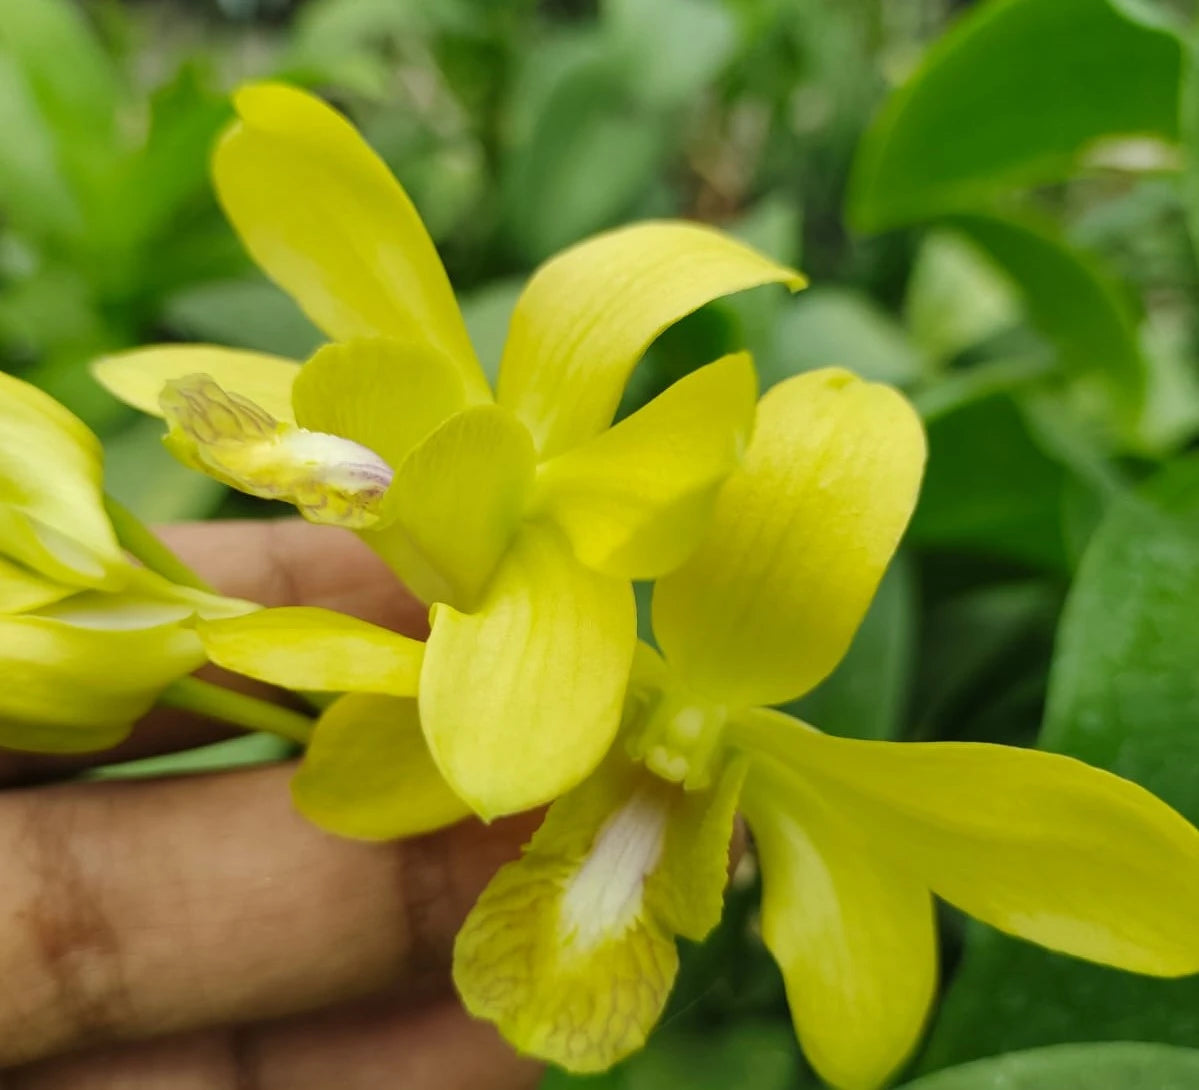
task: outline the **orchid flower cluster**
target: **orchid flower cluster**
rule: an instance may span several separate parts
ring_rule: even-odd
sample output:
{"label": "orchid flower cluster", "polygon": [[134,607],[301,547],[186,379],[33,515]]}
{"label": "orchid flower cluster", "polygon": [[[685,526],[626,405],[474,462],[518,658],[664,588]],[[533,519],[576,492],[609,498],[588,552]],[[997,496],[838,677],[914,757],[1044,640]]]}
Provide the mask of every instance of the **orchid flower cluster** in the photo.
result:
{"label": "orchid flower cluster", "polygon": [[[701,941],[720,919],[736,812],[748,822],[763,878],[761,934],[781,969],[798,1038],[815,1070],[838,1090],[881,1087],[916,1044],[937,986],[935,896],[1002,930],[1060,951],[1144,974],[1175,976],[1199,972],[1199,831],[1139,786],[1061,755],[985,744],[865,742],[830,736],[775,709],[818,686],[844,655],[914,509],[926,454],[921,422],[901,394],[834,367],[788,378],[759,398],[752,360],[736,353],[701,368],[619,423],[611,423],[627,377],[663,328],[716,297],[770,283],[801,289],[804,278],[713,229],[682,222],[648,222],[592,238],[550,260],[532,278],[516,306],[494,391],[480,368],[436,250],[404,191],[344,118],[303,91],[268,83],[244,88],[213,160],[218,197],[252,256],[330,338],[307,363],[214,346],[161,345],[98,361],[94,373],[115,396],[166,421],[166,445],[185,463],[249,494],[292,503],[308,521],[353,529],[431,609],[426,642],[319,608],[263,609],[172,580],[170,563],[137,565],[146,533],[103,499],[97,441],[49,397],[11,378],[0,379],[0,620],[7,677],[0,694],[0,743],[29,749],[101,749],[204,660],[297,691],[337,694],[320,715],[293,785],[295,805],[317,825],[342,836],[385,840],[550,805],[522,858],[500,869],[466,920],[455,946],[454,979],[467,1010],[494,1023],[517,1049],[578,1072],[603,1070],[641,1046],[663,1010],[677,970],[676,938]],[[652,646],[638,640],[632,580],[653,581]]]}

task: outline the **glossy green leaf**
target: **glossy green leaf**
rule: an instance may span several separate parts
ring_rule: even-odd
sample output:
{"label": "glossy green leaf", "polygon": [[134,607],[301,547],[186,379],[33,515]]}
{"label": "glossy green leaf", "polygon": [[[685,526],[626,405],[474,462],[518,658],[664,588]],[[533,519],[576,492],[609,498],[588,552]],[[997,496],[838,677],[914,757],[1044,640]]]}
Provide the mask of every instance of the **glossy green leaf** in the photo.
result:
{"label": "glossy green leaf", "polygon": [[1199,1050],[1140,1043],[1065,1045],[997,1056],[926,1076],[904,1086],[901,1090],[1192,1090],[1199,1082]]}
{"label": "glossy green leaf", "polygon": [[1105,0],[990,0],[971,9],[931,50],[919,70],[886,104],[859,148],[850,195],[850,216],[860,229],[876,231],[951,211],[978,208],[1009,188],[1060,180],[1074,169],[1081,153],[1101,137],[1148,133],[1171,141],[1178,134],[1177,92],[1181,63],[1180,43],[1174,35],[1130,20]]}
{"label": "glossy green leaf", "polygon": [[[1199,732],[1194,728],[1199,719],[1199,629],[1195,622],[1195,604],[1199,599],[1199,459],[1174,463],[1141,491],[1115,502],[1091,540],[1071,591],[1059,631],[1042,744],[1142,783],[1193,821],[1199,821]],[[964,963],[942,1006],[924,1062],[926,1070],[1000,1051],[1068,1041],[1140,1039],[1199,1047],[1199,977],[1161,982],[1088,965],[1027,946],[976,925],[969,933]]]}
{"label": "glossy green leaf", "polygon": [[1042,567],[1063,568],[1067,560],[1061,524],[1061,508],[1067,476],[1065,470],[1035,444],[1018,406],[1009,398],[998,396],[967,405],[930,423],[928,430],[930,457],[921,495],[908,539],[926,546],[957,548],[992,557],[1010,558]]}

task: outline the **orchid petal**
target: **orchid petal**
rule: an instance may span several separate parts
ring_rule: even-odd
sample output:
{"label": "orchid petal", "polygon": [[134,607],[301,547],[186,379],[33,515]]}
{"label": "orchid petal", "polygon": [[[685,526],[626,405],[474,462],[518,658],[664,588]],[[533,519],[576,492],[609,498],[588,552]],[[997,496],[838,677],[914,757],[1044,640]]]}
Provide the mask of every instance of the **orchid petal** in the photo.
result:
{"label": "orchid petal", "polygon": [[534,477],[534,453],[526,430],[509,412],[496,405],[475,406],[451,417],[410,453],[396,472],[379,514],[380,530],[364,537],[423,601],[445,602],[467,611],[474,606],[521,523]]}
{"label": "orchid petal", "polygon": [[942,898],[1000,930],[1075,956],[1149,975],[1178,976],[1199,972],[1199,831],[1162,801],[1134,783],[1065,756],[1021,748],[975,743],[892,743],[846,739],[821,734],[777,712],[749,712],[733,727],[738,743],[779,760],[854,817],[881,851],[917,876]]}
{"label": "orchid petal", "polygon": [[212,163],[216,188],[227,215],[258,265],[298,302],[311,319],[335,341],[380,336],[427,342],[454,360],[474,401],[491,398],[443,267],[430,238],[411,201],[379,157],[343,116],[310,94],[281,84],[261,83],[242,88],[233,99],[239,117],[219,143]]}
{"label": "orchid petal", "polygon": [[13,614],[31,611],[56,602],[76,592],[76,588],[44,577],[32,570],[0,557],[0,614]]}
{"label": "orchid petal", "polygon": [[807,283],[801,275],[774,262],[717,230],[691,222],[645,222],[605,233],[575,245],[548,261],[535,273],[516,304],[500,368],[498,399],[528,425],[542,458],[549,458],[603,431],[612,419],[628,376],[655,337],[673,323],[715,298],[760,285],[779,281],[795,291]]}
{"label": "orchid petal", "polygon": [[337,700],[320,718],[298,774],[292,780],[292,795],[298,810],[320,827],[338,835],[371,840],[393,840],[426,833],[454,823],[470,815],[470,809],[452,791],[436,769],[423,737],[415,700],[352,693]]}
{"label": "orchid petal", "polygon": [[226,669],[289,689],[336,692],[355,692],[415,696],[425,644],[353,617],[314,607],[286,607],[262,610],[235,618],[198,622],[197,630],[209,659]]}
{"label": "orchid petal", "polygon": [[0,689],[0,745],[17,749],[50,752],[78,752],[105,749],[121,741],[167,685],[197,668],[205,658],[196,634],[176,623],[156,623],[164,613],[161,603],[126,599],[120,595],[94,593],[83,596],[94,601],[92,606],[59,603],[57,616],[25,615],[0,617],[0,659],[5,663],[5,684]]}
{"label": "orchid petal", "polygon": [[35,386],[0,373],[0,432],[4,437],[0,455],[0,553],[42,577],[72,585],[116,586],[130,567],[119,546],[104,507],[102,488],[102,453],[98,440],[81,421]]}
{"label": "orchid petal", "polygon": [[724,484],[702,545],[681,568],[657,582],[653,602],[654,631],[668,662],[696,692],[733,707],[780,703],[807,692],[831,672],[846,651],[914,509],[925,453],[923,431],[913,408],[893,388],[862,382],[844,370],[828,369],[797,376],[771,389],[760,401],[753,436],[741,467]]}
{"label": "orchid petal", "polygon": [[698,543],[720,487],[744,451],[753,423],[757,384],[751,358],[743,353],[723,358],[681,379],[648,405],[610,429],[540,466],[535,509],[554,520],[567,534],[579,559],[589,567],[619,577],[648,580],[676,568]]}
{"label": "orchid petal", "polygon": [[745,786],[741,807],[751,828],[762,877],[762,935],[783,973],[791,1014],[805,1055],[824,1081],[839,1090],[875,1090],[884,1085],[916,1045],[936,989],[937,950],[932,899],[925,884],[887,858],[839,804],[806,782],[767,771],[755,763]]}
{"label": "orchid petal", "polygon": [[92,375],[112,395],[144,413],[160,417],[165,414],[159,400],[168,383],[195,374],[206,375],[223,388],[258,405],[279,421],[295,424],[292,408],[292,389],[301,368],[298,363],[278,356],[208,345],[161,345],[143,348],[104,357],[92,363]]}
{"label": "orchid petal", "polygon": [[293,400],[296,422],[303,428],[349,439],[372,451],[392,467],[399,466],[411,450],[466,402],[461,375],[447,357],[422,344],[409,344],[383,339],[368,339],[324,346],[302,367],[294,385]]}
{"label": "orchid petal", "polygon": [[452,788],[485,819],[524,810],[551,800],[580,782],[599,762],[616,733],[636,638],[634,604],[630,584],[594,573],[579,565],[556,529],[529,525],[514,539],[475,612],[466,614],[442,603],[434,607],[419,693],[421,717],[434,759]]}

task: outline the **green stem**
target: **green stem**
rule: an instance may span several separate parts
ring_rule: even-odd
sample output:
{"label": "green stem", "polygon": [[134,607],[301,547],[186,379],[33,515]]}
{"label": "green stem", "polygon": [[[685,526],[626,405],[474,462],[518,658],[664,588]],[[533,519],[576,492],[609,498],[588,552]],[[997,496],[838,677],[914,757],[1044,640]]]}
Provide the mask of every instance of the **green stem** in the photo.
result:
{"label": "green stem", "polygon": [[106,509],[121,546],[150,570],[178,585],[212,593],[214,589],[184,563],[126,507],[110,495],[105,495]]}
{"label": "green stem", "polygon": [[270,733],[302,745],[308,745],[314,724],[310,717],[302,713],[192,677],[186,677],[175,682],[162,693],[158,701],[162,705],[194,712],[254,731]]}

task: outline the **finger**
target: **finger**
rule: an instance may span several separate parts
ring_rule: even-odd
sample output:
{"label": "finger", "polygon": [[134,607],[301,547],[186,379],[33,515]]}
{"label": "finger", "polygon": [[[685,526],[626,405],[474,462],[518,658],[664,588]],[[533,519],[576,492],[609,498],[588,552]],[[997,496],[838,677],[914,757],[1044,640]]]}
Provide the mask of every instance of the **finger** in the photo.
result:
{"label": "finger", "polygon": [[310,1011],[387,989],[408,995],[441,983],[456,929],[490,875],[532,831],[534,816],[484,827],[470,822],[426,838],[388,845],[369,845],[327,837],[293,812],[286,787],[290,766],[177,780],[74,784],[0,795],[0,857],[7,861],[0,908],[0,1068],[80,1046]]}
{"label": "finger", "polygon": [[353,1010],[234,1030],[215,1030],[155,1042],[121,1046],[45,1062],[9,1075],[3,1090],[217,1090],[382,1090],[532,1090],[541,1078],[541,1066],[516,1056],[489,1025],[470,1020],[454,1002],[446,1002],[424,1009]]}
{"label": "finger", "polygon": [[206,522],[162,527],[159,533],[172,549],[222,593],[271,606],[303,604],[336,609],[420,639],[427,635],[427,609],[408,592],[378,556],[355,535],[343,529],[313,525],[298,519]]}
{"label": "finger", "polygon": [[[427,633],[426,608],[408,593],[378,557],[353,534],[336,528],[315,526],[298,519],[260,521],[240,521],[182,524],[161,529],[162,538],[189,564],[223,593],[272,606],[304,604],[332,608],[422,639]],[[128,739],[110,750],[83,754],[49,755],[0,750],[0,786],[40,783],[73,775],[83,769],[164,754],[220,741],[238,733],[209,719],[173,709],[157,709],[136,726]],[[209,666],[199,673],[206,680],[269,696],[268,688]]]}

